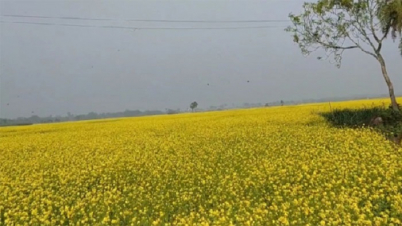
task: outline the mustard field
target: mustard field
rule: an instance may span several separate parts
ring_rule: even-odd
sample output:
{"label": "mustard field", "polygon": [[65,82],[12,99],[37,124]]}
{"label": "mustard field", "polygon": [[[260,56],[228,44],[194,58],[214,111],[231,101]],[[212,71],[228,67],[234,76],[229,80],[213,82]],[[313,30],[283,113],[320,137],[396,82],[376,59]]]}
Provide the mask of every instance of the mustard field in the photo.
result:
{"label": "mustard field", "polygon": [[[369,129],[341,129],[332,127],[317,113],[331,110],[328,103],[215,112],[87,121],[66,123],[0,128],[0,225],[313,225],[402,225],[402,149],[397,150],[381,135]],[[331,103],[331,108],[355,108],[388,103],[387,99]]]}

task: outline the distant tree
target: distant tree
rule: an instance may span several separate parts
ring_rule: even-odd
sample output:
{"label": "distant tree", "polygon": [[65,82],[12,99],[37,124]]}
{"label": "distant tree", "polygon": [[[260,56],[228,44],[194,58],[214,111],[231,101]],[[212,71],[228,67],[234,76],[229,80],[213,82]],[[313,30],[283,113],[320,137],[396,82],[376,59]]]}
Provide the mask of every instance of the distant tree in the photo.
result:
{"label": "distant tree", "polygon": [[215,106],[211,106],[210,105],[209,110],[217,110],[219,108]]}
{"label": "distant tree", "polygon": [[[332,55],[338,68],[341,65],[342,55],[345,50],[357,49],[368,55],[373,57],[378,62],[382,72],[383,77],[388,87],[391,104],[393,110],[399,112],[398,106],[394,92],[394,88],[387,71],[385,60],[382,54],[382,48],[384,40],[387,36],[387,32],[383,33],[383,28],[378,20],[378,7],[384,4],[385,0],[319,0],[316,2],[307,2],[303,4],[304,11],[299,15],[289,14],[293,26],[286,27],[286,31],[291,32],[294,40],[299,46],[303,55],[309,55],[310,53],[319,49],[323,49],[327,54],[327,59]],[[386,28],[393,25],[385,25]],[[396,2],[401,0],[392,0]]]}
{"label": "distant tree", "polygon": [[73,120],[74,119],[74,115],[69,112],[68,111],[67,116],[68,120]]}
{"label": "distant tree", "polygon": [[227,104],[221,104],[218,108],[221,110],[225,109],[227,106]]}
{"label": "distant tree", "polygon": [[36,115],[33,115],[27,119],[32,123],[40,123],[41,122],[41,118],[40,117]]}
{"label": "distant tree", "polygon": [[269,103],[267,103],[266,102],[265,107],[269,107]]}
{"label": "distant tree", "polygon": [[285,105],[284,104],[284,101],[282,99],[280,102],[281,106]]}
{"label": "distant tree", "polygon": [[166,111],[167,114],[175,114],[180,113],[178,111],[171,109],[167,108]]}
{"label": "distant tree", "polygon": [[74,116],[74,119],[78,121],[81,120],[85,120],[86,116],[85,118],[85,115],[81,115],[83,114]]}
{"label": "distant tree", "polygon": [[87,114],[87,118],[90,119],[97,119],[98,118],[98,114],[94,112],[91,112]]}
{"label": "distant tree", "polygon": [[196,109],[198,105],[199,104],[195,101],[191,103],[190,106],[190,107],[194,113],[195,107]]}

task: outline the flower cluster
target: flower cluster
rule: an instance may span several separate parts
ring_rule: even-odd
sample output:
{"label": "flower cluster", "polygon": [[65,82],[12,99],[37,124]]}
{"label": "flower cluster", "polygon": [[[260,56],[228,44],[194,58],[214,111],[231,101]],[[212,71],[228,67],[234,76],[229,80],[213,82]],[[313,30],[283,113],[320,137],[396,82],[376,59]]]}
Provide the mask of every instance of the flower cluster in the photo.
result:
{"label": "flower cluster", "polygon": [[[28,127],[10,127],[0,129],[0,225],[242,225],[402,225],[402,154],[380,135],[369,129],[334,129],[314,111],[329,111],[328,103],[307,105],[161,116],[39,125]],[[332,104],[332,107],[360,107],[365,101]]]}

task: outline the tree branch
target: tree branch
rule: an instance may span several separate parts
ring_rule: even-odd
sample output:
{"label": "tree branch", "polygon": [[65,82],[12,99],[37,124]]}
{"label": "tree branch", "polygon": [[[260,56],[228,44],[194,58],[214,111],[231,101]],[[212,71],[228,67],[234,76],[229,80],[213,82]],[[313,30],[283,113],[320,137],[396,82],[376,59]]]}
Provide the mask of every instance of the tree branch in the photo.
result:
{"label": "tree branch", "polygon": [[334,56],[335,61],[340,65],[344,50],[353,49],[358,49],[367,54],[377,59],[382,47],[383,38],[377,33],[380,25],[376,23],[376,15],[375,7],[379,7],[378,5],[380,0],[336,1],[318,0],[318,3],[305,3],[303,6],[305,12],[297,16],[290,14],[294,27],[290,27],[286,30],[294,33],[294,41],[299,44],[303,54],[307,55],[319,48],[321,48],[329,54]]}
{"label": "tree branch", "polygon": [[[377,53],[378,46],[377,48],[376,48],[373,43],[371,39],[368,36],[366,30],[365,31],[363,24],[362,26],[361,21],[358,20],[358,17],[356,20],[356,23],[359,27],[359,31],[364,38],[363,40],[367,41],[370,46],[371,46],[375,53]],[[374,36],[375,34],[375,30],[372,30],[373,34]],[[368,53],[367,52],[366,49],[364,52]],[[372,19],[371,15],[370,18],[371,19]],[[372,23],[369,24],[372,25]]]}
{"label": "tree branch", "polygon": [[341,46],[333,45],[326,43],[325,43],[321,41],[317,40],[317,44],[318,43],[328,48],[339,49],[344,50],[351,49],[360,48],[356,45],[352,46],[347,46],[345,47]]}
{"label": "tree branch", "polygon": [[[370,26],[372,33],[373,36],[375,40],[379,43],[380,43],[380,40],[377,35],[374,28],[374,22],[373,17],[374,17],[373,13],[371,9],[369,9],[370,22]],[[370,0],[366,0],[367,4],[370,4]]]}
{"label": "tree branch", "polygon": [[383,36],[380,40],[378,37],[376,33],[376,31],[374,27],[374,16],[372,8],[373,7],[377,7],[377,4],[371,2],[369,2],[373,0],[367,0],[367,4],[370,5],[370,3],[374,6],[370,7],[369,8],[370,23],[370,27],[372,34],[374,38],[378,44],[377,48],[374,48],[374,45],[373,47],[377,55],[381,51],[382,47],[382,42],[385,38],[387,36]]}

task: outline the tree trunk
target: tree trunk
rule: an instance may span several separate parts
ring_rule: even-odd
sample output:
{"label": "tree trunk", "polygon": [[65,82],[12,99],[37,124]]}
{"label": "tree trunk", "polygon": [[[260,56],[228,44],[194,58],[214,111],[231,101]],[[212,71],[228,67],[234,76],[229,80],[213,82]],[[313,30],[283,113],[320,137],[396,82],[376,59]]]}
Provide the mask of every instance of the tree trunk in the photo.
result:
{"label": "tree trunk", "polygon": [[388,75],[385,62],[381,54],[379,54],[377,58],[381,66],[382,73],[389,90],[389,93],[391,101],[391,105],[393,110],[398,112],[400,111],[395,97],[393,85]]}

